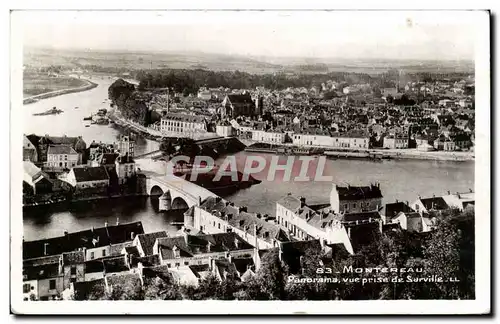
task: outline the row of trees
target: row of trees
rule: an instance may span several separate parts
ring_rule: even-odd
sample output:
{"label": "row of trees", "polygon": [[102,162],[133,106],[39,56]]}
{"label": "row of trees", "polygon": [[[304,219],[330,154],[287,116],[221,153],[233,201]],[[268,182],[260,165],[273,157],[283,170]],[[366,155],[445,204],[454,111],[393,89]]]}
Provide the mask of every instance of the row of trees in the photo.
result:
{"label": "row of trees", "polygon": [[[362,300],[385,299],[474,299],[474,214],[453,211],[439,219],[436,231],[426,235],[404,232],[388,232],[381,235],[380,239],[365,247],[355,255],[344,257],[337,255],[327,260],[319,249],[309,248],[300,260],[301,272],[293,275],[285,263],[281,262],[277,251],[271,251],[263,256],[262,265],[253,278],[244,282],[230,275],[220,282],[214,275],[201,280],[198,287],[179,286],[168,278],[150,278],[143,287],[123,287],[110,294],[103,291],[94,292],[90,299],[185,299],[200,300],[205,299],[236,300]],[[351,268],[383,267],[400,269],[405,268],[423,269],[422,273],[394,273],[386,274],[360,273],[345,271]],[[295,278],[337,278],[338,282],[303,282],[299,280],[290,280],[291,275]],[[362,282],[363,279],[384,278],[386,276],[388,282]],[[422,282],[407,282],[408,274],[415,278],[428,278]],[[394,277],[402,278],[405,282],[394,282]],[[437,282],[430,279],[442,278],[443,282]],[[325,269],[331,269],[326,274]]]}

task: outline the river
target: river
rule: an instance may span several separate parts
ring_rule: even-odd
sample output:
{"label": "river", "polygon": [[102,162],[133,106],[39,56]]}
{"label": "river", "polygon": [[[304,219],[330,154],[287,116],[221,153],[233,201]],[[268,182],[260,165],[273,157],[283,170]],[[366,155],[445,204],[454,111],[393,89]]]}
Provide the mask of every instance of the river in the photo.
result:
{"label": "river", "polygon": [[[448,190],[452,192],[462,192],[474,187],[474,162],[455,162],[416,160],[394,160],[377,162],[361,160],[327,160],[325,170],[337,183],[364,184],[379,182],[384,198],[383,204],[393,202],[397,199],[401,201],[412,201],[419,196],[444,195]],[[182,220],[182,214],[158,212],[158,200],[148,198],[121,198],[116,199],[74,203],[70,205],[36,207],[25,211],[23,216],[24,224],[24,240],[32,240],[61,235],[66,231],[76,231],[101,226],[105,223],[142,221],[146,232],[162,230],[174,233],[177,228],[169,223]],[[103,102],[107,97],[107,89],[113,80],[103,79],[91,79],[100,86],[88,91],[49,98],[24,106],[24,134],[82,136],[88,145],[93,140],[107,142],[116,141],[122,130],[109,126],[92,125],[86,128],[82,119],[101,108],[109,108],[108,104]],[[288,193],[306,197],[308,202],[315,203],[328,202],[332,184],[328,182],[271,182],[261,178],[262,183],[226,197],[237,205],[247,206],[249,211],[274,214],[276,201]],[[136,137],[136,154],[157,150],[159,143]],[[32,116],[33,113],[42,112],[55,106],[65,112],[61,114],[46,116]],[[241,152],[236,155],[240,158],[249,153]],[[259,154],[269,160],[270,154]]]}

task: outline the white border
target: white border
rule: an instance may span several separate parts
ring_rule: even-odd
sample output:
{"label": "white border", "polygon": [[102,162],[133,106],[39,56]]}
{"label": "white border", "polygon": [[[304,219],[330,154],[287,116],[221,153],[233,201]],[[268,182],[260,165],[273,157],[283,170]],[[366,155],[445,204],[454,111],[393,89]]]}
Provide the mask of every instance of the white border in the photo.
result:
{"label": "white border", "polygon": [[[190,301],[126,302],[22,302],[20,289],[15,289],[21,281],[21,235],[12,235],[11,284],[11,308],[15,313],[34,314],[121,314],[125,313],[142,314],[193,314],[194,309],[199,314],[289,314],[297,313],[320,314],[457,314],[484,313],[490,311],[490,189],[489,185],[490,175],[490,129],[489,125],[490,109],[489,22],[488,14],[484,12],[405,12],[416,19],[438,19],[443,24],[450,15],[464,15],[463,19],[473,20],[478,29],[476,52],[476,151],[476,223],[476,301],[327,301],[323,302],[303,301],[252,302]],[[20,58],[22,58],[18,30],[12,30],[11,57],[12,99],[11,114],[11,189],[11,233],[22,233],[21,186],[19,167],[21,159],[22,121],[15,107],[21,108]],[[303,17],[309,15],[314,19],[329,14],[326,12],[286,12],[290,15]],[[266,16],[268,20],[280,12],[249,12],[249,14]],[[97,8],[96,3],[78,4],[82,8]],[[144,11],[133,15],[135,19],[148,14]],[[395,12],[378,13],[369,11],[370,14],[389,15]],[[250,8],[263,8],[267,6],[258,3]],[[226,3],[219,7],[228,8],[235,3]],[[190,12],[176,12],[177,17]],[[59,8],[64,8],[66,4],[59,2]],[[50,8],[51,1],[43,5]],[[92,19],[96,19],[100,14],[92,15]],[[35,2],[33,7],[40,7],[39,3]],[[313,2],[309,7],[315,7]]]}

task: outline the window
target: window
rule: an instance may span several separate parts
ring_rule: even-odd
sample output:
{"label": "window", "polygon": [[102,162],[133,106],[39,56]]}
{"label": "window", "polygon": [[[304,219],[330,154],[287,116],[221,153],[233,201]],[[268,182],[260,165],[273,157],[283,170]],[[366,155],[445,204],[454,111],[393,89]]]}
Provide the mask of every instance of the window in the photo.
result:
{"label": "window", "polygon": [[106,255],[106,251],[104,248],[102,251],[102,256],[105,257]]}
{"label": "window", "polygon": [[353,203],[353,208],[356,208],[356,203]]}
{"label": "window", "polygon": [[28,282],[28,284],[23,284],[23,293],[29,293],[30,291],[31,286]]}
{"label": "window", "polygon": [[64,157],[65,162],[66,160],[67,162],[68,157],[66,154]]}
{"label": "window", "polygon": [[50,280],[49,283],[49,290],[53,290],[56,289],[56,280]]}
{"label": "window", "polygon": [[344,210],[345,208],[347,211],[348,207],[348,204],[345,204],[344,206]]}
{"label": "window", "polygon": [[71,270],[70,274],[72,275],[76,275],[76,266],[71,266],[71,268],[70,272]]}
{"label": "window", "polygon": [[218,225],[218,229],[220,229],[221,228],[220,223]]}
{"label": "window", "polygon": [[178,267],[180,266],[180,263],[175,263],[175,266]]}
{"label": "window", "polygon": [[189,265],[189,263],[190,262],[186,261],[185,260],[184,265]]}
{"label": "window", "polygon": [[171,266],[170,262],[169,264],[168,262],[167,267],[170,268]]}
{"label": "window", "polygon": [[94,259],[95,257],[95,256],[94,252],[91,252],[90,255],[90,259]]}

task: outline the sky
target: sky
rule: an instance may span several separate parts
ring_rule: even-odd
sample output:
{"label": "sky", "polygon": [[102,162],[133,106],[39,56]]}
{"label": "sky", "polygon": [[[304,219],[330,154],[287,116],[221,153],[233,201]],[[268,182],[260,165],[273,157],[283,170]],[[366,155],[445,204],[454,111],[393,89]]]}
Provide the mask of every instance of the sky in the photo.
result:
{"label": "sky", "polygon": [[423,14],[419,12],[345,12],[184,12],[100,12],[25,12],[13,18],[13,28],[21,31],[24,46],[103,50],[199,52],[271,57],[362,58],[387,59],[458,60],[473,60],[475,40],[478,32],[476,21],[481,17],[473,12],[434,12]]}

